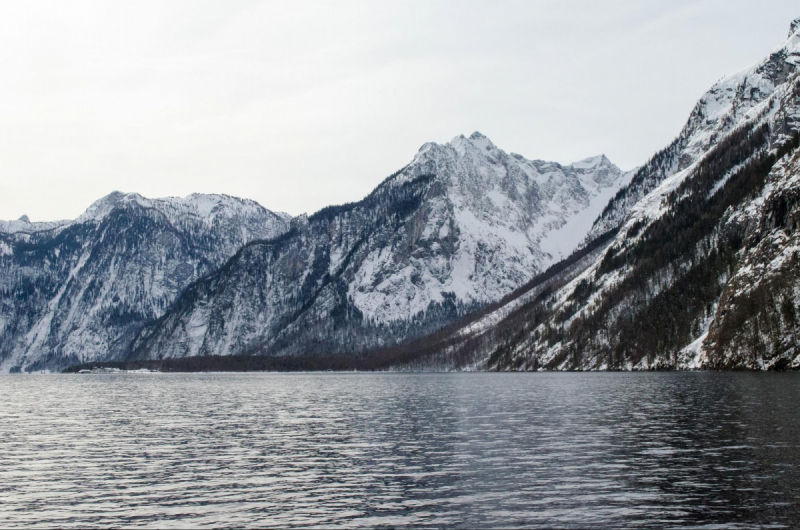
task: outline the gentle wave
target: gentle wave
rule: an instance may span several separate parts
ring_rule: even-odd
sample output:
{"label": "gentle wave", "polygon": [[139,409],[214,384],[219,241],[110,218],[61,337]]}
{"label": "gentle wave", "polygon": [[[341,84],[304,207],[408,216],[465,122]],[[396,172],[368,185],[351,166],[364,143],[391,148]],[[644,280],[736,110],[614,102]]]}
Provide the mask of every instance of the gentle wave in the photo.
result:
{"label": "gentle wave", "polygon": [[800,374],[673,373],[665,374],[147,374],[35,376],[0,377],[0,518],[1,526],[80,527],[309,527],[629,527],[793,526],[800,518],[800,421],[795,409],[800,400]]}

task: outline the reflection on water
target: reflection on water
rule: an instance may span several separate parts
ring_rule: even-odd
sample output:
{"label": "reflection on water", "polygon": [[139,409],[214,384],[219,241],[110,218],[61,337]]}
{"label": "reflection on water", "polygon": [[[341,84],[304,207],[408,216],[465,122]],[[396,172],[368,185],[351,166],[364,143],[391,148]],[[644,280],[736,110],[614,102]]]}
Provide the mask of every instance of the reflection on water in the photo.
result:
{"label": "reflection on water", "polygon": [[257,526],[355,526],[472,527],[546,526],[569,527],[793,526],[800,520],[800,374],[696,373],[593,374],[161,374],[25,376],[0,376],[0,521],[3,526]]}

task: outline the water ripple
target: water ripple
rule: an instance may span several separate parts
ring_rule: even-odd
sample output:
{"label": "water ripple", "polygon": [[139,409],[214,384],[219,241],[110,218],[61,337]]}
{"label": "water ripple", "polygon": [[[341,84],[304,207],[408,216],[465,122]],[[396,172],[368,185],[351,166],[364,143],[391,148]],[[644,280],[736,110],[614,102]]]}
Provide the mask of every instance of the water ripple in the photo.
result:
{"label": "water ripple", "polygon": [[800,374],[681,374],[128,374],[127,375],[0,376],[0,523],[5,527],[292,527],[559,527],[563,528],[792,527],[800,518],[800,420],[795,410],[800,400]]}

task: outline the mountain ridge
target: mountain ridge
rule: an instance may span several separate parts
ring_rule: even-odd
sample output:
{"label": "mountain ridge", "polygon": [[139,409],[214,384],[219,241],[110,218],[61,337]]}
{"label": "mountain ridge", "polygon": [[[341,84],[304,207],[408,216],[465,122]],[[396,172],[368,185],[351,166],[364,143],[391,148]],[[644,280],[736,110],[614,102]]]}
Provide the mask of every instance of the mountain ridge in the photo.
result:
{"label": "mountain ridge", "polygon": [[217,268],[240,246],[252,240],[274,237],[289,228],[286,214],[274,214],[253,201],[218,195],[192,195],[186,198],[146,199],[140,195],[114,192],[96,201],[78,218],[68,221],[32,223],[23,220],[0,223],[0,370],[56,369],[70,363],[121,356],[127,351],[129,341],[142,325],[163,313],[187,283]]}
{"label": "mountain ridge", "polygon": [[425,344],[425,355],[414,355],[412,351],[393,352],[403,369],[586,370],[631,369],[800,369],[800,357],[796,348],[800,283],[796,275],[798,215],[798,146],[800,142],[800,36],[795,22],[789,39],[766,59],[716,83],[698,102],[678,138],[644,165],[608,205],[587,238],[588,243],[608,237],[591,257],[569,272],[542,279],[533,297],[520,293],[479,321]]}
{"label": "mountain ridge", "polygon": [[325,357],[364,366],[398,369],[582,370],[707,368],[800,369],[800,353],[795,346],[800,320],[800,178],[800,19],[795,19],[788,39],[765,59],[715,83],[698,101],[676,139],[640,167],[624,173],[601,154],[566,165],[506,153],[480,132],[454,137],[449,143],[423,143],[408,165],[388,177],[363,200],[292,218],[270,212],[254,202],[222,196],[153,199],[115,192],[97,201],[77,220],[35,224],[26,219],[0,222],[0,369],[56,368],[85,359],[87,344],[94,348],[88,360],[108,361],[177,359],[200,356]]}
{"label": "mountain ridge", "polygon": [[546,237],[586,210],[606,200],[602,194],[623,185],[628,176],[601,155],[568,166],[509,155],[477,131],[468,137],[461,134],[446,144],[424,143],[406,167],[389,177],[361,202],[328,207],[310,216],[298,218],[289,237],[279,242],[249,245],[220,275],[213,275],[187,291],[172,311],[136,340],[134,357],[151,359],[204,355],[238,355],[245,354],[296,355],[313,352],[343,353],[396,342],[439,327],[476,308],[496,300],[522,284],[557,257],[542,248]]}

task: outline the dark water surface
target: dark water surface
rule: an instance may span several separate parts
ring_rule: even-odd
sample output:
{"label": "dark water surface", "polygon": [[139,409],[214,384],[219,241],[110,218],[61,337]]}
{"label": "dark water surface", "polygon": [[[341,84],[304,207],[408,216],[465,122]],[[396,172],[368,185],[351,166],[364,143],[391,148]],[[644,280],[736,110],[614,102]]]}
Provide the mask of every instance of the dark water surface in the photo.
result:
{"label": "dark water surface", "polygon": [[565,374],[171,374],[0,376],[0,526],[222,527],[317,526],[504,527],[705,527],[709,528],[798,527],[800,519],[800,374],[710,373]]}

